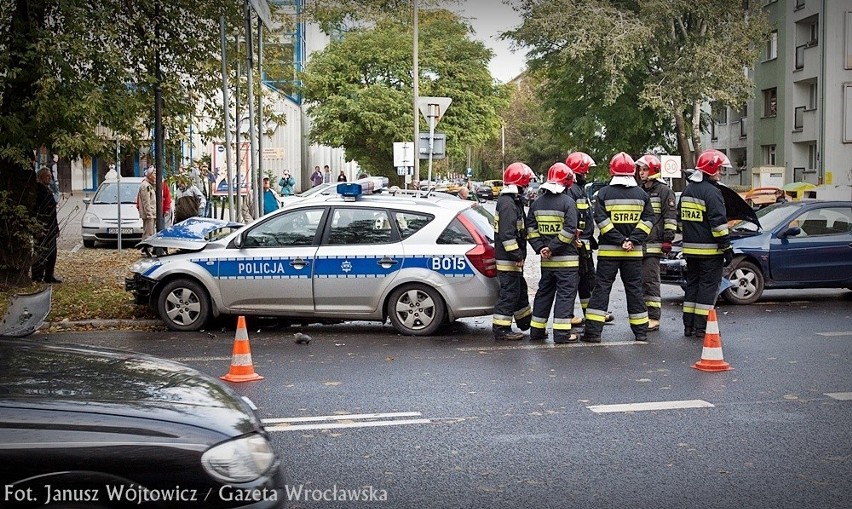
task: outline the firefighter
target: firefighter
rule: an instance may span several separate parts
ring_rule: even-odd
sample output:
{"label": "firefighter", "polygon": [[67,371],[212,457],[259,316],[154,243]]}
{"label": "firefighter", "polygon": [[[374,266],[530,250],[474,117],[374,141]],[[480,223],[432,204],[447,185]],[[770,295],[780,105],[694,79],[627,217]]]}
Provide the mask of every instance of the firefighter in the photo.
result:
{"label": "firefighter", "polygon": [[682,194],[678,206],[683,236],[683,255],[687,262],[686,285],[683,308],[684,337],[696,336],[703,337],[709,312],[714,307],[724,267],[732,263],[733,255],[730,243],[725,204],[722,194],[718,187],[720,167],[731,167],[730,161],[724,154],[716,150],[706,150],[700,155],[696,164],[696,170],[689,178],[689,183]]}
{"label": "firefighter", "polygon": [[525,336],[519,332],[513,332],[511,326],[513,317],[518,328],[522,331],[529,330],[532,312],[529,303],[528,291],[523,271],[527,250],[526,230],[523,203],[524,192],[533,175],[532,170],[524,163],[516,162],[508,165],[503,174],[503,187],[497,199],[495,219],[495,256],[500,288],[494,310],[492,325],[495,340],[521,340]]}
{"label": "firefighter", "polygon": [[635,163],[628,154],[620,152],[611,159],[609,169],[612,178],[609,184],[598,192],[593,215],[600,232],[596,283],[587,309],[585,330],[581,341],[599,344],[611,290],[616,275],[620,272],[627,299],[629,322],[636,341],[647,341],[648,313],[642,298],[642,245],[650,232],[654,218],[648,195],[638,186],[634,177]]}
{"label": "firefighter", "polygon": [[530,340],[545,340],[547,336],[546,328],[549,316],[553,307],[553,343],[577,342],[579,337],[571,332],[574,303],[577,290],[578,252],[575,243],[578,238],[576,203],[567,191],[574,182],[574,173],[564,164],[558,161],[549,168],[546,182],[540,186],[537,198],[530,207],[527,217],[527,238],[534,251],[541,255],[541,279],[534,299],[530,335]]}
{"label": "firefighter", "polygon": [[660,272],[660,259],[671,251],[671,245],[677,229],[677,206],[674,192],[661,179],[661,161],[651,154],[643,156],[636,161],[639,178],[643,188],[648,194],[655,217],[651,231],[643,247],[643,264],[642,271],[644,295],[644,301],[648,311],[649,320],[648,331],[659,331],[661,315]]}
{"label": "firefighter", "polygon": [[[597,247],[593,237],[594,231],[594,222],[589,200],[585,191],[586,177],[591,166],[596,166],[595,162],[587,153],[577,151],[572,153],[566,158],[565,163],[573,172],[575,176],[575,181],[568,191],[576,203],[578,228],[582,231],[577,243],[579,260],[578,275],[578,292],[584,316],[595,284],[595,267],[592,255],[593,251]],[[586,321],[583,315],[572,318],[572,326],[580,326]],[[609,323],[615,318],[608,311],[605,322]]]}

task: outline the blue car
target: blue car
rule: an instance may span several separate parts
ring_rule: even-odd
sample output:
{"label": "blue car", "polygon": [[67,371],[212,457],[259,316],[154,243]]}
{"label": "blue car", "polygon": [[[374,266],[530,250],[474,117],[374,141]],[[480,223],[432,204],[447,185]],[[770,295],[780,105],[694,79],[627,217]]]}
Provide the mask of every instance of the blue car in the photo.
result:
{"label": "blue car", "polygon": [[[734,260],[725,270],[726,276],[732,285],[720,294],[728,302],[734,304],[751,304],[758,300],[765,289],[834,288],[852,288],[852,201],[825,201],[807,200],[795,202],[778,203],[757,211],[760,226],[747,220],[731,223],[730,228]],[[676,248],[669,258],[661,260],[661,279],[663,283],[684,285],[686,264]]]}

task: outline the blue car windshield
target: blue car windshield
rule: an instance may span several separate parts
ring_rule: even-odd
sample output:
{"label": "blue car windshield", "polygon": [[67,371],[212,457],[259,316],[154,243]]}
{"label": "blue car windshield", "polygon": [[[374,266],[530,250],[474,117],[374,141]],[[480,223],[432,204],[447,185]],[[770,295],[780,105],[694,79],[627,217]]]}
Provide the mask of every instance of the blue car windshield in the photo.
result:
{"label": "blue car windshield", "polygon": [[123,183],[119,186],[115,183],[110,182],[108,183],[103,183],[94,197],[92,203],[97,204],[116,204],[118,189],[120,187],[121,193],[121,203],[136,203],[136,198],[138,193],[139,185],[132,183]]}
{"label": "blue car windshield", "polygon": [[[756,211],[756,214],[764,231],[772,230],[789,218],[790,214],[798,208],[797,202],[783,202],[781,203],[776,203]],[[753,223],[747,220],[743,220],[731,225],[730,230],[758,231],[758,227]]]}

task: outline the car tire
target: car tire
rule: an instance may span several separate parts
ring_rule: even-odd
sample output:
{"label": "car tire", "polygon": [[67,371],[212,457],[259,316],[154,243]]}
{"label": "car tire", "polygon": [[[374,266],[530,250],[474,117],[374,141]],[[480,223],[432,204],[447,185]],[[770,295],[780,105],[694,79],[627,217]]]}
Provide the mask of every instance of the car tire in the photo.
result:
{"label": "car tire", "polygon": [[387,306],[387,313],[393,326],[403,335],[426,336],[434,334],[446,322],[446,307],[438,291],[431,287],[424,285],[415,284],[402,286],[396,289],[391,293]]}
{"label": "car tire", "polygon": [[764,277],[760,269],[752,262],[742,260],[735,264],[733,269],[728,277],[733,285],[722,293],[723,299],[731,304],[740,305],[752,304],[760,298],[764,289],[765,282]]}
{"label": "car tire", "polygon": [[210,319],[211,313],[210,299],[208,293],[204,287],[195,281],[187,279],[177,279],[167,283],[159,294],[157,310],[160,317],[171,331],[197,331],[202,329]]}
{"label": "car tire", "polygon": [[83,242],[83,246],[87,248],[94,248],[96,243],[96,241],[94,240],[84,239]]}

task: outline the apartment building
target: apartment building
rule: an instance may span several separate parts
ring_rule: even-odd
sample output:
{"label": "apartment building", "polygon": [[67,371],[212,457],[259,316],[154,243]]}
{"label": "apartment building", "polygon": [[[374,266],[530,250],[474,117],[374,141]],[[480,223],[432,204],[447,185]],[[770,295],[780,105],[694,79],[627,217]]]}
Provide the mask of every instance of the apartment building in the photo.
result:
{"label": "apartment building", "polygon": [[746,71],[753,77],[755,87],[753,99],[740,110],[710,102],[711,127],[703,140],[704,146],[719,149],[727,154],[735,167],[724,175],[723,180],[727,185],[758,186],[778,186],[792,182],[807,182],[815,184],[852,185],[852,0],[761,0],[774,29],[754,67]]}

